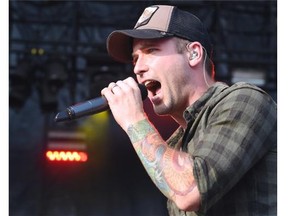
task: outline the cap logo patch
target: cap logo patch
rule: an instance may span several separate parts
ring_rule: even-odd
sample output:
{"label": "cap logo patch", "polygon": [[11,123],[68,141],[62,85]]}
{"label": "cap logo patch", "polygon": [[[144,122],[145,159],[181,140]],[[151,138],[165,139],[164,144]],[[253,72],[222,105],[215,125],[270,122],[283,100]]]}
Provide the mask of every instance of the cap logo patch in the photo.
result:
{"label": "cap logo patch", "polygon": [[158,9],[160,7],[156,6],[153,6],[146,8],[138,20],[134,28],[135,29],[141,26],[148,24],[150,20],[154,14]]}

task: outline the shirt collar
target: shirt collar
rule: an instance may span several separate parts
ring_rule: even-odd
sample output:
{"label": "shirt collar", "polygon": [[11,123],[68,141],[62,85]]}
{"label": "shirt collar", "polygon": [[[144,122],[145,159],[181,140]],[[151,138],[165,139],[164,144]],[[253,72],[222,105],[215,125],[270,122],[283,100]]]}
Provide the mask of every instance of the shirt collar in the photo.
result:
{"label": "shirt collar", "polygon": [[204,106],[213,96],[218,95],[219,92],[223,90],[223,88],[229,87],[227,85],[221,82],[216,82],[210,87],[208,89],[198,100],[191,105],[186,108],[183,114],[184,119],[188,122],[196,118],[198,114],[202,109]]}

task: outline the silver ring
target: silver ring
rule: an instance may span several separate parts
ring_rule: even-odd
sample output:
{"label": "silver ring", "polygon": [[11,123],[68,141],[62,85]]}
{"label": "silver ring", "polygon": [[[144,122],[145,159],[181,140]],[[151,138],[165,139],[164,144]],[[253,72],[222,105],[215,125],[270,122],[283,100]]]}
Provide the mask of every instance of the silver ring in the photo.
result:
{"label": "silver ring", "polygon": [[115,83],[113,87],[110,89],[112,89],[118,86],[116,83]]}
{"label": "silver ring", "polygon": [[111,87],[111,91],[114,95],[113,89],[118,86],[116,83],[112,86],[114,87]]}

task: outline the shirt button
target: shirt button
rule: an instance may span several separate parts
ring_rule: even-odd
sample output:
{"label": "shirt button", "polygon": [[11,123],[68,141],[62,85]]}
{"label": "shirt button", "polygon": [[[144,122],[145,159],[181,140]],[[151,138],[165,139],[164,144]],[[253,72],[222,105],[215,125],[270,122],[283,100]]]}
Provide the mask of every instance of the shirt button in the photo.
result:
{"label": "shirt button", "polygon": [[191,118],[190,114],[188,113],[190,112],[185,111],[184,114],[184,119],[185,117],[186,121],[189,121]]}

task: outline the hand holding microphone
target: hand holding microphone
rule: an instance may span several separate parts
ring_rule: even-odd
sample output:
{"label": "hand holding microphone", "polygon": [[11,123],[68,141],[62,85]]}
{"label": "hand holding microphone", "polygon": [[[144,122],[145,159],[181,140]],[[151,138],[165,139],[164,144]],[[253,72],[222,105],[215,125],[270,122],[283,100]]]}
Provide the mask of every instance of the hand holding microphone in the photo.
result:
{"label": "hand holding microphone", "polygon": [[[133,96],[133,94],[129,95],[123,94],[123,92],[127,92],[129,89],[131,84],[129,85],[124,82],[130,83],[133,82],[136,84],[135,80],[131,78],[129,78],[123,81],[117,81],[121,83],[121,86],[116,84],[111,83],[108,88],[103,89],[101,93],[107,95],[100,97],[96,98],[70,106],[63,111],[58,113],[55,117],[55,121],[58,122],[73,120],[81,117],[95,114],[110,109],[107,99],[111,99],[110,100],[115,102],[116,101],[113,97],[117,94],[122,94],[122,96],[121,97],[117,97],[118,99],[117,100],[126,100],[124,101],[131,100],[128,98]],[[144,85],[138,84],[139,89],[140,89],[142,100],[146,99],[148,93],[146,87]],[[121,89],[120,89],[122,86],[123,90]],[[118,90],[115,87],[119,88]]]}
{"label": "hand holding microphone", "polygon": [[[146,98],[148,93],[146,87],[142,85],[137,84],[135,80],[131,77],[130,77],[122,81],[117,81],[115,86],[115,83],[110,83],[107,88],[104,88],[101,92],[102,95],[104,95],[108,102],[109,106],[114,118],[119,125],[125,130],[127,129],[129,125],[133,124],[147,117],[145,113],[142,100]],[[139,88],[143,90],[144,95],[141,97],[140,93]]]}

